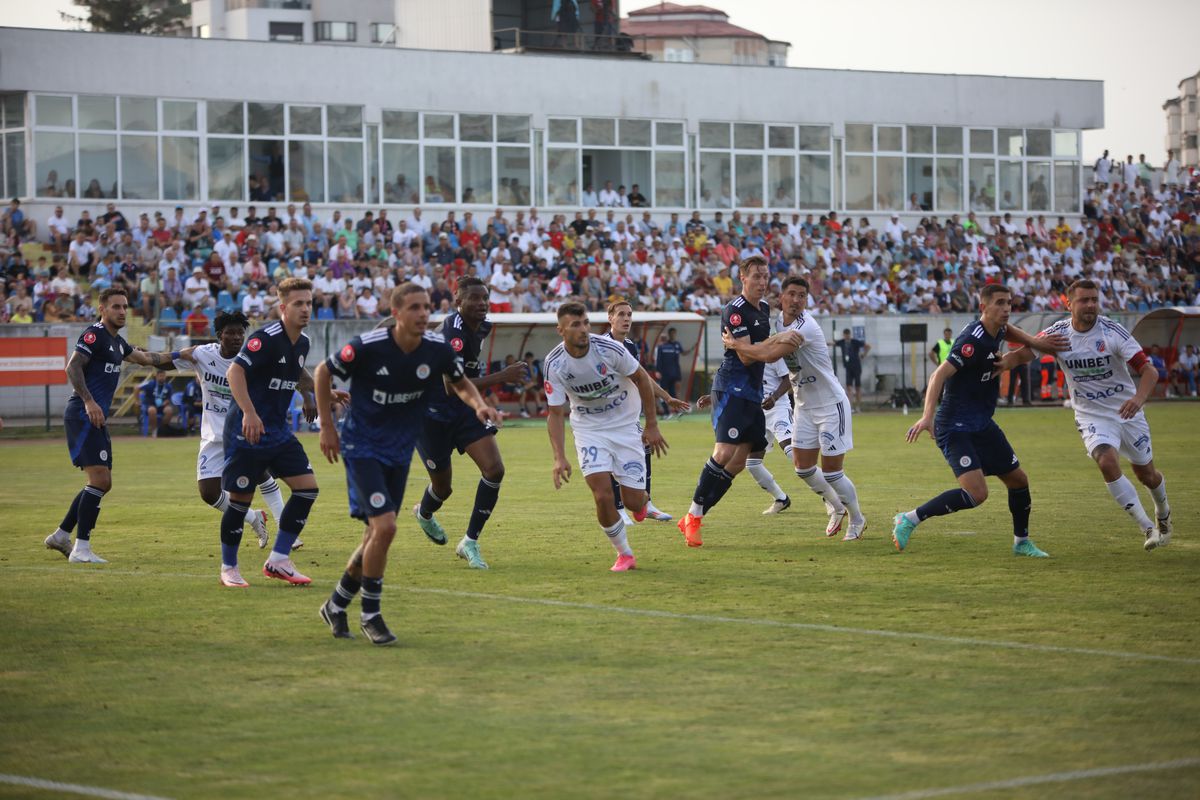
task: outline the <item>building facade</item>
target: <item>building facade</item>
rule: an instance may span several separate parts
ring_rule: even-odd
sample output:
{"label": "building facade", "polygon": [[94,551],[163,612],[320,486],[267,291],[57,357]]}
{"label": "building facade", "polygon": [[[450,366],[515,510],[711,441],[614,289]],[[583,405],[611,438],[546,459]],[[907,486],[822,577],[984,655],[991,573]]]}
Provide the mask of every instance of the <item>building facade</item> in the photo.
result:
{"label": "building facade", "polygon": [[1181,81],[1178,85],[1180,96],[1166,100],[1163,106],[1165,112],[1167,129],[1166,148],[1174,151],[1182,166],[1196,167],[1200,165],[1200,119],[1200,72]]}
{"label": "building facade", "polygon": [[789,46],[787,42],[770,40],[765,36],[730,23],[728,14],[712,7],[661,2],[657,5],[630,12],[621,25],[622,32],[644,42],[644,52],[656,60],[676,62],[760,66],[786,66]]}
{"label": "building facade", "polygon": [[111,197],[124,207],[299,202],[365,207],[383,204],[489,208],[506,204],[575,211],[587,184],[637,185],[658,212],[729,208],[816,213],[837,210],[864,216],[894,211],[1078,213],[1081,193],[1080,132],[1103,126],[1102,82],[1086,81],[662,63],[637,59],[324,46],[0,28],[5,68],[0,74],[0,131],[4,192],[32,202],[34,214],[59,202],[91,208]]}

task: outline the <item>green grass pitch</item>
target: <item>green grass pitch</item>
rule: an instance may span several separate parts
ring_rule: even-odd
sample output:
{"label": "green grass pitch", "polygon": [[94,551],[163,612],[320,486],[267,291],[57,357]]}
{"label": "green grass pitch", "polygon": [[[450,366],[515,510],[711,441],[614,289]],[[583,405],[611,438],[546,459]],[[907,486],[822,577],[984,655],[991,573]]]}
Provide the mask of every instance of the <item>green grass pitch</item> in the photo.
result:
{"label": "green grass pitch", "polygon": [[[302,436],[322,486],[296,561],[315,583],[299,590],[260,577],[261,555],[248,532],[241,554],[249,591],[219,587],[218,515],[199,501],[194,482],[196,440],[117,439],[113,490],[105,500],[93,544],[109,565],[72,565],[41,546],[82,484],[60,438],[0,445],[0,772],[166,797],[866,798],[1090,769],[1188,760],[1183,766],[968,793],[971,797],[1196,797],[1200,788],[1200,406],[1159,404],[1149,408],[1158,467],[1166,474],[1176,522],[1172,545],[1147,555],[1132,522],[1114,505],[1064,409],[1002,410],[997,414],[1033,483],[1032,537],[1053,559],[1013,558],[1010,521],[1001,484],[982,508],[922,524],[903,555],[889,543],[890,517],[953,485],[952,475],[930,440],[906,446],[903,431],[917,418],[882,414],[855,417],[856,449],[846,461],[870,522],[864,542],[826,541],[820,505],[775,450],[766,461],[795,503],[779,517],[760,516],[770,499],[744,474],[707,521],[703,549],[687,549],[674,524],[644,523],[629,533],[640,567],[628,575],[609,574],[612,557],[581,475],[556,493],[544,424],[515,425],[500,433],[507,473],[497,511],[481,542],[491,571],[470,571],[452,553],[467,518],[477,475],[468,459],[455,459],[457,491],[441,514],[452,545],[434,547],[404,515],[385,579],[384,614],[401,641],[394,649],[333,640],[316,614],[361,532],[347,517],[343,468],[323,463],[313,434]],[[675,515],[685,511],[700,467],[711,448],[711,429],[696,417],[663,425],[672,452],[654,467],[654,502]],[[0,782],[0,798],[53,795]],[[426,480],[417,462],[405,506],[415,503]]]}

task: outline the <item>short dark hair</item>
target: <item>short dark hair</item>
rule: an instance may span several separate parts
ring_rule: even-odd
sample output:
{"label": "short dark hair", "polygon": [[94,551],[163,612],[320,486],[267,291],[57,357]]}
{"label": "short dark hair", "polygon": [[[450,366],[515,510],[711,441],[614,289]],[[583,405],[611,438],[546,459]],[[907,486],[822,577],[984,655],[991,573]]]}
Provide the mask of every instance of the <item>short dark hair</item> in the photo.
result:
{"label": "short dark hair", "polygon": [[981,304],[991,300],[995,295],[1012,293],[1010,289],[1002,284],[988,284],[983,287],[980,292],[980,300]]}
{"label": "short dark hair", "polygon": [[488,286],[484,281],[477,277],[468,276],[460,279],[456,289],[456,298],[465,295],[468,290],[478,287],[488,291]]}
{"label": "short dark hair", "polygon": [[124,296],[128,301],[128,295],[126,289],[119,287],[111,287],[101,291],[99,295],[98,302],[102,305],[106,304],[111,297],[116,296]]}
{"label": "short dark hair", "polygon": [[408,281],[394,288],[390,296],[390,307],[394,309],[402,307],[404,299],[410,295],[418,293],[428,293],[424,286],[411,281]]}
{"label": "short dark hair", "polygon": [[1074,281],[1067,288],[1067,294],[1068,298],[1073,297],[1076,289],[1100,290],[1098,284],[1090,279],[1082,278]]}
{"label": "short dark hair", "polygon": [[243,311],[223,311],[216,316],[214,322],[214,329],[219,335],[225,327],[236,325],[244,329],[249,328],[249,321]]}
{"label": "short dark hair", "polygon": [[790,275],[782,281],[781,292],[786,290],[791,286],[796,285],[804,287],[807,293],[810,289],[810,285],[806,278],[798,275]]}
{"label": "short dark hair", "polygon": [[571,301],[562,304],[557,311],[557,319],[561,321],[563,317],[570,316],[581,316],[586,317],[587,310],[583,303],[576,301]]}

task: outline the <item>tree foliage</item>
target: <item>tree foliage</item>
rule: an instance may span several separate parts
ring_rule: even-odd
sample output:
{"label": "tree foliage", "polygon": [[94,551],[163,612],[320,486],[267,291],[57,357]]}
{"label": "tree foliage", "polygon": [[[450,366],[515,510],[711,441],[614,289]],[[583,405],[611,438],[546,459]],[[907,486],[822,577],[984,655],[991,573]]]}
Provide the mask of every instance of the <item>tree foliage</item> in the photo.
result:
{"label": "tree foliage", "polygon": [[104,32],[146,34],[161,34],[174,31],[188,18],[190,11],[188,4],[179,0],[168,0],[157,2],[148,2],[144,0],[75,0],[74,5],[83,12],[78,15],[66,12],[59,12],[65,20],[79,23],[91,31]]}

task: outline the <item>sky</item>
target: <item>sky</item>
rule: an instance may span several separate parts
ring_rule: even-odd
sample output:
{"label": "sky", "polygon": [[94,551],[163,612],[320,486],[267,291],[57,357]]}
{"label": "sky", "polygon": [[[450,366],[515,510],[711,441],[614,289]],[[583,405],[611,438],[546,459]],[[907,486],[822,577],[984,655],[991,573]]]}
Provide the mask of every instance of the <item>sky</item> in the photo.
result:
{"label": "sky", "polygon": [[[796,67],[1048,77],[1103,80],[1106,128],[1083,133],[1084,162],[1094,161],[1106,147],[1119,157],[1144,153],[1153,164],[1165,160],[1165,116],[1161,104],[1178,94],[1178,82],[1200,71],[1200,51],[1195,36],[1200,29],[1200,2],[1190,0],[1008,0],[1002,4],[976,0],[858,0],[846,6],[809,0],[694,0],[729,12],[731,23],[792,44],[788,66]],[[0,24],[17,27],[68,28],[57,11],[79,11],[66,0],[0,0]],[[621,0],[622,13],[656,4],[657,0]]]}

